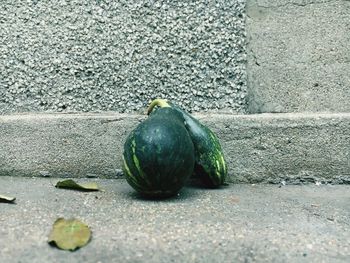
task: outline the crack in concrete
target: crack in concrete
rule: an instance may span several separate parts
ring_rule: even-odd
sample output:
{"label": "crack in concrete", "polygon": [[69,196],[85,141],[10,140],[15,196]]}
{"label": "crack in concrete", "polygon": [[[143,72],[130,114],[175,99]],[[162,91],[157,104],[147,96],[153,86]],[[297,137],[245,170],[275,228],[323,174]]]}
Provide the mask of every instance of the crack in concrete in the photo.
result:
{"label": "crack in concrete", "polygon": [[271,6],[262,5],[257,2],[256,1],[256,6],[260,8],[269,9],[279,8],[289,6],[294,6],[303,7],[311,5],[317,5],[326,4],[332,2],[349,2],[350,0],[326,0],[328,1],[316,2],[317,1],[303,3],[293,2],[288,2],[284,4],[279,5]]}
{"label": "crack in concrete", "polygon": [[258,65],[256,66],[261,66],[261,63],[258,59],[258,57],[252,47],[250,47],[248,51],[249,52],[250,50],[250,53],[253,59],[253,64]]}

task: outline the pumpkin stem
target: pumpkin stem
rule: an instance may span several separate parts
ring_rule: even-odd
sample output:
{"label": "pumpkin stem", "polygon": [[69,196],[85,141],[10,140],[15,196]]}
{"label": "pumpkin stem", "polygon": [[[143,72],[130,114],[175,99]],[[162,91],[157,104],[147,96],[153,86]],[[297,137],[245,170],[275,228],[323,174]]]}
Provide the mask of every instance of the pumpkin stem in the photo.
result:
{"label": "pumpkin stem", "polygon": [[171,107],[168,103],[166,99],[161,99],[157,98],[159,99],[154,99],[149,106],[147,110],[147,114],[149,115],[152,111],[155,106],[158,106],[162,108],[165,107]]}

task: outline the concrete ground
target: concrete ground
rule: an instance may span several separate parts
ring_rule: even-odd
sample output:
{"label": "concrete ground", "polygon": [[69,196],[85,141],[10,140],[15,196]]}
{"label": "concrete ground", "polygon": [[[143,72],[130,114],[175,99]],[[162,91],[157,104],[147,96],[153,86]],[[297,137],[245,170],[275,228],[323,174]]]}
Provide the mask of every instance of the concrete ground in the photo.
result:
{"label": "concrete ground", "polygon": [[[183,189],[176,198],[165,200],[145,200],[140,198],[123,179],[89,179],[96,181],[105,190],[101,192],[81,192],[54,188],[57,178],[36,178],[0,177],[0,194],[17,196],[16,204],[0,203],[0,262],[166,262],[350,262],[350,185],[302,185],[251,185],[233,184],[218,190],[201,189],[189,186]],[[47,244],[47,239],[53,223],[59,217],[80,219],[91,227],[93,234],[91,242],[86,246],[75,252],[62,251]],[[84,181],[88,179],[78,179]]]}

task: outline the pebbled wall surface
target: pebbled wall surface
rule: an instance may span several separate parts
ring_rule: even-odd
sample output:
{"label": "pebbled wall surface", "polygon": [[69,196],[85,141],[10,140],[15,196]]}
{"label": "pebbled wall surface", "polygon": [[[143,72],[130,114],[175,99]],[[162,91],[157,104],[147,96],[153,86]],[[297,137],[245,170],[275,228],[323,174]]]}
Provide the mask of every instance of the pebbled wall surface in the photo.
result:
{"label": "pebbled wall surface", "polygon": [[0,114],[31,111],[101,111],[140,112],[153,97],[168,97],[186,109],[192,111],[222,110],[236,113],[245,111],[246,97],[245,0],[152,1],[148,0],[134,1],[75,0],[69,1],[30,0],[26,1],[14,0],[1,0],[0,5]]}

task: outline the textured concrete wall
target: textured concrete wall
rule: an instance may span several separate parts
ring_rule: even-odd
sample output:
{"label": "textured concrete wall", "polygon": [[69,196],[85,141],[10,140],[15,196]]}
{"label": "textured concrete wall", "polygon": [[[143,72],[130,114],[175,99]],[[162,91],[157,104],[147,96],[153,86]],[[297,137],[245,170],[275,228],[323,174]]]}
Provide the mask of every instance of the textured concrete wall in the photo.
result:
{"label": "textured concrete wall", "polygon": [[248,82],[249,112],[286,112],[317,111],[350,112],[350,0],[247,0],[247,22]]}
{"label": "textured concrete wall", "polygon": [[245,0],[152,1],[148,0],[134,1],[75,0],[69,1],[31,0],[1,0],[0,5],[0,114],[17,111],[83,111],[110,110],[122,112],[137,111],[155,97],[167,97],[181,104],[184,108],[199,111],[219,109],[235,112],[244,112],[246,90],[245,55]]}

